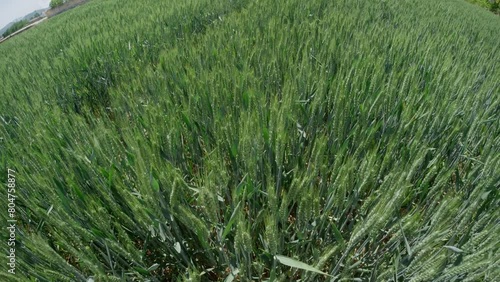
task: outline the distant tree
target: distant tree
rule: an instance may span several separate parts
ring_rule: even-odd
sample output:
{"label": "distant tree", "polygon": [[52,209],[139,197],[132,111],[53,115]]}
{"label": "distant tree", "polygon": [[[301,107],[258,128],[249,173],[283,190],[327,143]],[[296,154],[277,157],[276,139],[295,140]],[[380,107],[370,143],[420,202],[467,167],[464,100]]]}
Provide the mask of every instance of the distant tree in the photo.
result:
{"label": "distant tree", "polygon": [[65,1],[63,0],[51,0],[50,5],[49,5],[51,9],[58,7],[64,4]]}
{"label": "distant tree", "polygon": [[17,31],[22,28],[26,26],[29,22],[26,20],[22,20],[17,22],[16,22],[11,26],[3,33],[3,37],[6,37]]}
{"label": "distant tree", "polygon": [[490,9],[491,11],[497,13],[497,14],[500,13],[500,0],[490,0],[490,6],[491,4]]}
{"label": "distant tree", "polygon": [[36,12],[38,13],[36,13],[32,16],[30,20],[33,19],[37,18],[41,16],[40,13]]}
{"label": "distant tree", "polygon": [[486,8],[495,13],[500,14],[500,0],[467,0],[470,2]]}

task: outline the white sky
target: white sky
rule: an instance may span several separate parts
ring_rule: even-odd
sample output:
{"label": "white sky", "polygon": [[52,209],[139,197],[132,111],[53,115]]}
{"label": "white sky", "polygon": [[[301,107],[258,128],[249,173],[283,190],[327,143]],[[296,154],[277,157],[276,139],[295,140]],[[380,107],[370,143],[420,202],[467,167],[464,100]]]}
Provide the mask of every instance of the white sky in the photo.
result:
{"label": "white sky", "polygon": [[0,0],[0,28],[2,28],[10,22],[34,11],[40,9],[49,7],[50,0]]}

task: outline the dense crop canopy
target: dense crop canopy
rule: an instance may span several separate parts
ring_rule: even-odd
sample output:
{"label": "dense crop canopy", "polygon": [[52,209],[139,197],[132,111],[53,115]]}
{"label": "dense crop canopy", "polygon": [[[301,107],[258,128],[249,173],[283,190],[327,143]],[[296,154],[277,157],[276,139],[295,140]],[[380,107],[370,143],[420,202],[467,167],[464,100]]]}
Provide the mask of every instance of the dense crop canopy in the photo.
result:
{"label": "dense crop canopy", "polygon": [[[105,0],[90,2],[50,19],[0,45],[0,124],[0,157],[2,171],[16,170],[17,260],[16,276],[1,272],[0,281],[66,281],[147,281],[248,281],[252,280],[351,281],[492,281],[500,276],[499,227],[500,145],[500,19],[492,13],[461,1],[343,0],[215,0],[159,1]],[[7,189],[0,189],[1,200],[7,199]],[[8,215],[2,211],[0,216],[5,223]]]}

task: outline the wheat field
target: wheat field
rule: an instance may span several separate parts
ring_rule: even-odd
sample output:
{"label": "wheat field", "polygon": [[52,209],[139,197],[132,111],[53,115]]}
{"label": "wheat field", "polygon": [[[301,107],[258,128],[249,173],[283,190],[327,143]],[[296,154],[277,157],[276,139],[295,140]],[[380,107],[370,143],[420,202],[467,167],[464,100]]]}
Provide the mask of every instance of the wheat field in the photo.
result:
{"label": "wheat field", "polygon": [[[0,66],[0,155],[3,183],[9,183],[7,170],[15,170],[16,274],[1,271],[0,281],[470,281],[494,281],[500,277],[499,205],[500,167],[500,17],[464,1],[354,0],[200,0],[172,1],[92,0],[0,44]],[[2,251],[8,255],[6,224],[2,229]],[[1,189],[2,206],[7,207],[8,189]],[[9,219],[6,207],[0,214],[3,223]]]}

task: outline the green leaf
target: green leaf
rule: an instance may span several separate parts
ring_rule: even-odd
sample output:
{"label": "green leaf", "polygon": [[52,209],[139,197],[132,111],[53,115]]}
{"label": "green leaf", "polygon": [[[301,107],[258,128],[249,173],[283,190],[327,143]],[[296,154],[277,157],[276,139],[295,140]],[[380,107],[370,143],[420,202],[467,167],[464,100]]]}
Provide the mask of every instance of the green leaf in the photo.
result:
{"label": "green leaf", "polygon": [[344,238],[343,238],[341,233],[337,227],[334,223],[332,223],[332,227],[334,234],[334,235],[336,239],[340,244],[341,246],[345,246],[345,242]]}
{"label": "green leaf", "polygon": [[245,109],[248,109],[250,103],[249,102],[250,100],[250,96],[249,91],[245,91],[243,94],[242,99],[243,105]]}
{"label": "green leaf", "polygon": [[161,242],[164,242],[166,240],[167,236],[164,231],[162,227],[162,225],[160,222],[158,226],[159,232],[157,233],[159,233],[161,240]]}
{"label": "green leaf", "polygon": [[481,195],[481,199],[484,200],[486,200],[488,197],[491,191],[487,191],[489,192],[486,192]]}
{"label": "green leaf", "polygon": [[135,157],[131,152],[127,151],[126,153],[127,157],[127,160],[130,165],[133,166],[135,165]]}
{"label": "green leaf", "polygon": [[262,128],[262,135],[264,139],[265,142],[268,143],[269,143],[269,137],[270,139],[269,131],[267,127],[263,127],[265,128]]}
{"label": "green leaf", "polygon": [[409,257],[411,258],[413,253],[412,252],[411,248],[407,239],[404,233],[403,227],[401,223],[401,221],[399,221],[399,223],[401,230],[404,240],[406,249]]}
{"label": "green leaf", "polygon": [[53,207],[55,206],[51,205],[47,212],[47,216],[50,214],[53,209]]}
{"label": "green leaf", "polygon": [[157,192],[159,192],[159,183],[153,176],[152,181],[152,185],[153,189]]}
{"label": "green leaf", "polygon": [[230,148],[230,151],[232,158],[236,159],[238,155],[238,145],[237,143],[233,143]]}
{"label": "green leaf", "polygon": [[181,253],[182,250],[181,245],[179,242],[175,242],[177,243],[174,243],[174,247],[177,252],[180,253]]}
{"label": "green leaf", "polygon": [[443,247],[453,251],[457,253],[461,253],[464,252],[464,251],[456,247],[452,246],[443,246]]}
{"label": "green leaf", "polygon": [[143,275],[150,275],[150,274],[146,269],[139,267],[135,267],[134,269],[138,272]]}
{"label": "green leaf", "polygon": [[191,127],[191,122],[188,116],[183,112],[181,112],[181,117],[188,129],[191,130],[192,126]]}
{"label": "green leaf", "polygon": [[237,212],[239,209],[241,202],[240,200],[235,208],[225,228],[224,229],[222,236],[222,241],[224,240],[227,235],[228,235],[231,230],[232,225],[234,224]]}
{"label": "green leaf", "polygon": [[160,265],[157,263],[156,263],[152,265],[146,270],[149,271],[153,271],[157,269]]}
{"label": "green leaf", "polygon": [[314,267],[294,259],[285,256],[279,255],[275,255],[275,257],[280,263],[284,265],[309,271],[325,275],[332,277],[332,276],[326,273],[321,271]]}

